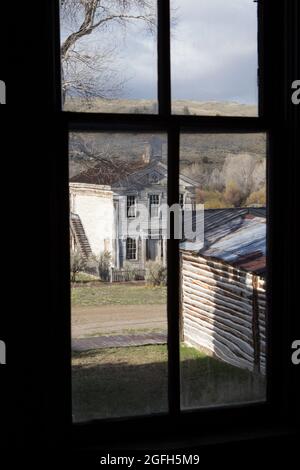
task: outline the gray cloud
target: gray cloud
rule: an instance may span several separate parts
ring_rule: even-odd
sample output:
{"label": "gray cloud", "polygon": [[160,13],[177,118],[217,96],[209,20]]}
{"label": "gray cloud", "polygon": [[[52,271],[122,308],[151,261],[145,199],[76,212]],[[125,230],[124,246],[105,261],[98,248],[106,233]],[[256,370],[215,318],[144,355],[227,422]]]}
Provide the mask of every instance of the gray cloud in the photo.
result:
{"label": "gray cloud", "polygon": [[[176,21],[176,25],[172,32],[172,94],[174,99],[187,99],[205,101],[237,101],[243,103],[257,103],[257,34],[256,3],[252,0],[171,0]],[[109,31],[91,36],[86,42],[95,48],[101,43],[101,47],[114,46],[116,62],[111,65],[125,81],[123,98],[150,99],[157,99],[157,54],[155,37],[144,30],[143,25],[139,24],[128,24],[124,38],[124,30],[116,27]]]}
{"label": "gray cloud", "polygon": [[257,99],[256,73],[257,69],[257,33],[256,4],[251,0],[196,0],[177,0],[177,23],[172,44],[173,97],[182,99],[211,100],[234,100],[244,103],[255,103]]}

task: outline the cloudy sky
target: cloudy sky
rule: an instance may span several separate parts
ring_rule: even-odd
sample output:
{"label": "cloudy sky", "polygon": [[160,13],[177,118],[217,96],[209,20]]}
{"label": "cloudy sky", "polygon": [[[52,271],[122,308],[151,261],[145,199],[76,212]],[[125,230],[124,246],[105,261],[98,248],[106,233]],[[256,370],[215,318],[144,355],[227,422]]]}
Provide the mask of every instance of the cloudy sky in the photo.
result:
{"label": "cloudy sky", "polygon": [[257,5],[251,0],[177,0],[178,8],[177,12],[178,24],[175,30],[172,51],[173,94],[175,98],[187,98],[201,100],[234,100],[244,103],[255,103],[257,99],[256,77],[257,69],[257,20],[256,15]]}
{"label": "cloudy sky", "polygon": [[[174,99],[186,99],[202,101],[235,101],[248,104],[257,104],[257,20],[256,16],[257,4],[252,0],[171,0],[176,18],[176,26],[173,30],[172,37],[172,94]],[[157,99],[157,74],[156,65],[157,61],[155,37],[145,31],[141,24],[131,24],[127,29],[125,36],[123,31],[115,29],[113,34],[101,38],[102,43],[113,44],[115,48],[115,60],[114,67],[125,80],[125,86],[122,94],[123,98],[140,99]]]}
{"label": "cloudy sky", "polygon": [[[172,36],[172,94],[174,99],[190,99],[204,101],[214,100],[221,101],[237,101],[243,103],[255,104],[257,100],[257,83],[256,79],[257,67],[257,4],[252,0],[171,0],[175,8],[176,24]],[[122,51],[120,65],[124,74],[130,78],[125,88],[125,95],[132,98],[156,98],[156,47],[154,39],[144,34],[142,30],[137,27],[133,27],[128,30],[125,47]]]}

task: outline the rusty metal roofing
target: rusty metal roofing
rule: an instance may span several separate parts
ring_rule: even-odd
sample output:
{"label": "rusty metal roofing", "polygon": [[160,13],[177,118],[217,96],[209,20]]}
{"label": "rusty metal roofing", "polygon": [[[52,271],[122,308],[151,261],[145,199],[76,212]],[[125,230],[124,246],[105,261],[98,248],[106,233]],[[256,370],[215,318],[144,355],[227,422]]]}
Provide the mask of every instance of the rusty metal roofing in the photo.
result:
{"label": "rusty metal roofing", "polygon": [[266,269],[266,213],[264,208],[235,209],[204,210],[204,241],[184,241],[181,245],[181,249],[197,252],[201,256],[220,260],[242,269],[258,274],[263,275]]}

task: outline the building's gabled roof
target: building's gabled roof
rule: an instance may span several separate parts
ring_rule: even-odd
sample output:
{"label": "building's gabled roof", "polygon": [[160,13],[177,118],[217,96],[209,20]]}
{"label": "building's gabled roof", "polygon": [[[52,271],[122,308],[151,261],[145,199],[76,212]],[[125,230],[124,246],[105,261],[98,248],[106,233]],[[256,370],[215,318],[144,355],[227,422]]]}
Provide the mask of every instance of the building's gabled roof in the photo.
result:
{"label": "building's gabled roof", "polygon": [[[167,173],[164,165],[159,162],[155,161],[148,164],[143,168],[130,174],[125,177],[115,181],[112,186],[113,190],[132,189],[139,190],[154,183],[158,183],[165,179],[167,175]],[[152,181],[150,180],[152,176]]]}
{"label": "building's gabled roof", "polygon": [[260,217],[265,219],[266,215],[266,208],[249,208],[236,208],[214,209],[205,210],[205,225],[206,243],[213,243],[236,231],[238,229],[248,220],[254,217]]}
{"label": "building's gabled roof", "polygon": [[[160,157],[154,158],[150,163],[146,164],[143,162],[135,162],[132,166],[128,165],[123,169],[121,163],[116,166],[113,162],[104,160],[80,173],[70,178],[70,182],[92,184],[107,185],[111,185],[115,191],[128,189],[133,190],[140,190],[148,186],[152,186],[154,184],[160,184],[167,185],[167,165],[161,161]],[[180,186],[195,188],[199,184],[192,179],[184,175],[180,174]]]}
{"label": "building's gabled roof", "polygon": [[[138,190],[156,183],[157,184],[162,183],[167,184],[167,178],[168,172],[167,165],[160,160],[156,159],[143,168],[115,182],[112,186],[114,190],[127,189],[134,189]],[[198,183],[190,178],[184,175],[180,174],[180,180],[179,182],[181,186],[190,187],[194,187],[198,186]]]}
{"label": "building's gabled roof", "polygon": [[207,257],[220,259],[233,265],[253,272],[260,273],[265,270],[266,256],[266,228],[265,219],[260,217],[254,217],[251,219],[244,219],[242,224],[234,230],[215,242],[211,243],[208,247],[204,247],[202,254]]}
{"label": "building's gabled roof", "polygon": [[146,163],[142,162],[132,162],[132,165],[121,165],[120,163],[116,164],[115,162],[108,160],[102,159],[99,163],[90,167],[76,175],[70,178],[70,182],[78,183],[82,183],[96,185],[111,185],[122,178],[128,173],[135,171],[144,167]]}
{"label": "building's gabled roof", "polygon": [[181,249],[195,252],[203,257],[221,260],[239,268],[258,274],[264,275],[266,268],[266,212],[265,208],[242,208],[240,209],[212,209],[204,211],[204,241],[199,233],[197,237],[198,241],[186,241],[181,243]]}

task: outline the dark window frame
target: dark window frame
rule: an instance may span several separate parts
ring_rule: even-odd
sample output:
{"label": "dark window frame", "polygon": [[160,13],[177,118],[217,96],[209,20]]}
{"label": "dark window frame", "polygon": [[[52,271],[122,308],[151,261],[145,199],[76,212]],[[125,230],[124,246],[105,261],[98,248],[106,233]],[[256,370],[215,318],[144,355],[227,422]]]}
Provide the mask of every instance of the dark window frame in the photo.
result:
{"label": "dark window frame", "polygon": [[[289,337],[288,323],[292,321],[288,295],[292,278],[282,251],[282,240],[288,245],[282,229],[282,217],[278,217],[278,207],[282,207],[277,190],[284,172],[292,182],[291,169],[281,167],[280,158],[285,150],[286,159],[291,161],[295,158],[297,145],[293,143],[286,149],[283,143],[287,139],[292,139],[296,132],[296,112],[289,103],[290,80],[295,78],[297,51],[287,49],[293,38],[284,26],[294,24],[296,8],[296,1],[275,2],[268,0],[258,0],[259,31],[259,117],[252,118],[189,116],[171,116],[170,49],[170,29],[169,0],[158,0],[158,66],[160,71],[158,81],[159,115],[136,115],[72,113],[61,112],[60,79],[59,17],[59,0],[54,0],[48,8],[52,22],[50,26],[53,48],[49,56],[52,80],[51,101],[54,113],[53,128],[56,132],[54,157],[58,163],[55,176],[59,178],[60,184],[56,187],[57,197],[62,203],[54,211],[60,223],[59,235],[54,243],[60,258],[60,274],[54,286],[54,306],[58,306],[58,312],[64,311],[57,330],[57,357],[61,357],[59,380],[60,388],[60,401],[56,402],[52,418],[61,423],[65,431],[70,434],[74,445],[99,445],[99,435],[103,446],[116,441],[116,429],[118,429],[117,439],[121,442],[149,440],[166,435],[183,439],[215,436],[216,432],[228,434],[229,429],[234,433],[241,429],[256,431],[270,428],[276,422],[285,422],[296,402],[287,403],[291,396],[292,370],[287,368],[283,357]],[[268,312],[276,311],[276,315],[268,315],[268,356],[267,375],[268,379],[267,402],[247,405],[224,406],[190,411],[180,411],[179,330],[179,245],[177,240],[168,239],[168,315],[169,333],[168,340],[169,362],[169,414],[128,419],[103,420],[73,425],[71,417],[71,356],[69,273],[69,236],[68,213],[69,208],[68,173],[68,131],[110,131],[131,132],[166,132],[168,136],[168,204],[178,203],[179,191],[179,145],[181,132],[215,133],[220,132],[230,133],[267,132],[268,139]],[[287,279],[281,279],[277,270],[284,265]],[[193,424],[199,426],[200,421],[202,430],[195,432]],[[283,220],[289,223],[284,213]],[[283,380],[289,385],[284,388]],[[290,57],[289,63],[284,59]]]}
{"label": "dark window frame", "polygon": [[[137,240],[136,238],[128,237],[126,239],[126,260],[130,261],[134,261],[138,260],[138,245]],[[134,252],[134,257],[132,257],[133,255]]]}
{"label": "dark window frame", "polygon": [[[127,201],[126,199],[127,205],[127,218],[131,219],[136,218],[136,204],[137,196],[135,195],[127,195]],[[132,202],[133,200],[133,204]]]}
{"label": "dark window frame", "polygon": [[[160,203],[161,197],[159,193],[150,193],[148,194],[149,202],[149,217],[151,218],[155,217],[159,217],[160,211],[159,213]],[[153,208],[155,208],[155,213],[157,209],[157,214],[153,214]],[[153,200],[154,199],[158,200],[158,203],[154,203]]]}

